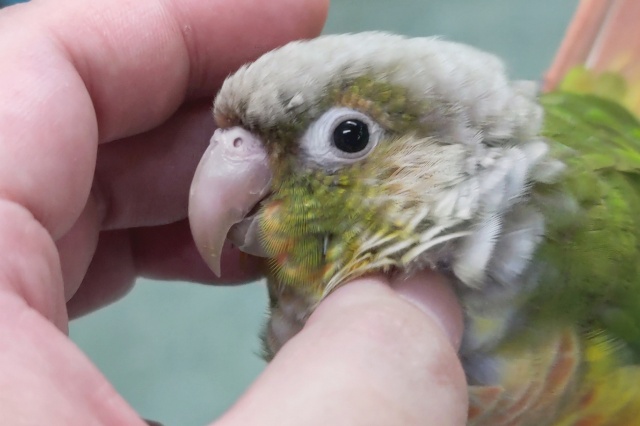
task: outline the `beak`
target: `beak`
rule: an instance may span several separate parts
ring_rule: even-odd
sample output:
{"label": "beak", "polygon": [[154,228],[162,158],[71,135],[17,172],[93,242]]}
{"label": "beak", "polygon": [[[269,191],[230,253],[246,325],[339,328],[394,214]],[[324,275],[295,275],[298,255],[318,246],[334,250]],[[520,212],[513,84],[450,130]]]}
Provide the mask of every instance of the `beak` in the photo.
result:
{"label": "beak", "polygon": [[270,189],[271,175],[267,154],[260,138],[240,127],[217,129],[211,138],[210,145],[205,152],[198,166],[190,189],[189,206],[189,218],[192,234],[199,251],[208,265],[218,277],[221,273],[220,259],[224,242],[228,236],[242,251],[259,256],[264,256],[257,235],[257,224],[254,216],[246,217],[249,212],[267,195]]}

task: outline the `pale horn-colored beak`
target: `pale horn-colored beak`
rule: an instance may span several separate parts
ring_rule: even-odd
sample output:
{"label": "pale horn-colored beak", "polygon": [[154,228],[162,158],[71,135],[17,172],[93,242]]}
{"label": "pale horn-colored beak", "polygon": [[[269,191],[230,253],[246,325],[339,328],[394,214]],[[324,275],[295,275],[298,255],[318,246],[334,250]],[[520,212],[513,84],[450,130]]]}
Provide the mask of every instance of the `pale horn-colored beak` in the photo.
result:
{"label": "pale horn-colored beak", "polygon": [[192,234],[199,250],[206,262],[216,275],[221,276],[221,253],[224,242],[227,237],[243,251],[255,255],[264,255],[257,237],[257,227],[253,217],[245,217],[270,190],[271,173],[266,152],[260,138],[240,127],[217,129],[212,136],[211,141],[198,166],[190,189],[189,208],[189,218]]}

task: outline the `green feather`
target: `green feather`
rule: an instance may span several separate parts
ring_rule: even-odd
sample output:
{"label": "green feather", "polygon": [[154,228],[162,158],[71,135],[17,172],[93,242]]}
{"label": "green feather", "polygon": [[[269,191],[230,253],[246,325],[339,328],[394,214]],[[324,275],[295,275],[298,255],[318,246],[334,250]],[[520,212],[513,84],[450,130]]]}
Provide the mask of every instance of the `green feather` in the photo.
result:
{"label": "green feather", "polygon": [[539,288],[531,301],[531,310],[544,322],[566,321],[579,323],[586,329],[602,328],[611,336],[626,342],[636,357],[640,357],[640,284],[640,124],[632,114],[615,102],[592,94],[581,94],[559,91],[542,96],[541,100],[546,112],[544,136],[549,139],[555,155],[564,160],[568,168],[565,179],[557,185],[542,185],[535,190],[537,194],[569,194],[577,203],[577,212],[558,211],[555,205],[549,205],[545,212],[547,219],[546,239],[539,251],[539,260],[542,264]]}

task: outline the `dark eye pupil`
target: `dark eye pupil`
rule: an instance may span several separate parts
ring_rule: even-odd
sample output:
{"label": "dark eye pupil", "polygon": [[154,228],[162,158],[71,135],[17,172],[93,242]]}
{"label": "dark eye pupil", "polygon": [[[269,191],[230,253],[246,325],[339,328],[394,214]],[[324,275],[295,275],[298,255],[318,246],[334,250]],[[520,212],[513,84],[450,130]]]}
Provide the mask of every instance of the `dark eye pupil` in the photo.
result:
{"label": "dark eye pupil", "polygon": [[365,149],[369,141],[369,131],[367,125],[360,120],[350,119],[342,122],[336,127],[333,133],[333,141],[335,146],[342,151],[348,153],[356,153]]}

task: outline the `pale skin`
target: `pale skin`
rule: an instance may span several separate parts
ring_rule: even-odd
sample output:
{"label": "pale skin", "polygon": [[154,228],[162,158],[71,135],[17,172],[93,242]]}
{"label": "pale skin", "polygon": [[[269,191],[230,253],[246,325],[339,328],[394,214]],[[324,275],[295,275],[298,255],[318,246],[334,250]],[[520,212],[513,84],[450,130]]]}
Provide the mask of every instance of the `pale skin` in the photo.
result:
{"label": "pale skin", "polygon": [[[6,424],[93,425],[145,424],[66,335],[69,318],[88,313],[123,296],[138,276],[206,282],[245,282],[257,277],[257,268],[239,260],[238,253],[228,249],[223,260],[223,277],[217,280],[202,261],[193,244],[186,219],[188,191],[193,172],[213,130],[209,104],[224,77],[241,64],[289,40],[319,34],[326,15],[326,0],[285,0],[262,2],[247,0],[77,0],[39,1],[0,10],[0,254],[0,414]],[[445,280],[426,272],[402,281],[372,276],[352,282],[332,294],[312,316],[303,331],[289,342],[239,401],[215,425],[317,425],[334,424],[365,425],[464,425],[467,404],[464,376],[455,352],[462,332],[461,312]]]}

